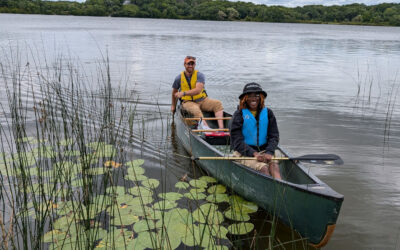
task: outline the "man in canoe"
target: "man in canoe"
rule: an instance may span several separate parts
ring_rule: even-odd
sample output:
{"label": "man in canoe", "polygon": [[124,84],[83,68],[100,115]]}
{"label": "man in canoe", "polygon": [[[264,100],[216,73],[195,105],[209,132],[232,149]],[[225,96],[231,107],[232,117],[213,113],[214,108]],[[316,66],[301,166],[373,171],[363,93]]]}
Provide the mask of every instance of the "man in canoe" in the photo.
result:
{"label": "man in canoe", "polygon": [[[185,71],[183,71],[176,77],[172,86],[172,99],[171,112],[175,113],[177,100],[180,99],[182,102],[181,106],[195,117],[199,118],[203,118],[203,114],[202,111],[214,112],[216,118],[223,118],[223,108],[222,103],[218,100],[208,98],[207,94],[204,88],[205,82],[205,75],[195,69],[196,63],[196,58],[191,56],[185,56],[184,63]],[[219,128],[224,128],[223,120],[218,120],[218,124]],[[209,127],[205,120],[202,121],[203,128],[208,129]]]}
{"label": "man in canoe", "polygon": [[279,168],[278,161],[272,159],[279,142],[279,133],[277,123],[274,115],[271,109],[266,108],[264,102],[268,94],[263,90],[259,84],[253,82],[245,85],[243,92],[239,97],[240,101],[238,110],[233,114],[230,130],[231,140],[231,147],[234,151],[234,156],[256,157],[257,160],[240,160],[241,163],[251,168],[273,177],[277,179],[281,179]]}

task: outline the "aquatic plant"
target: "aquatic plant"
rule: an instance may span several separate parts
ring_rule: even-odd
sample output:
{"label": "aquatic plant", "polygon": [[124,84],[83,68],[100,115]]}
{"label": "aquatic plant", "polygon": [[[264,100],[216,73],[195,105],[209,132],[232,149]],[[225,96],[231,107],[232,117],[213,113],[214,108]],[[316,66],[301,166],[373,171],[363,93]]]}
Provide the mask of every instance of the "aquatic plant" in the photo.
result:
{"label": "aquatic plant", "polygon": [[[162,179],[156,179],[147,174],[144,160],[135,154],[130,143],[139,138],[146,139],[144,119],[135,119],[136,102],[130,105],[117,103],[118,91],[125,92],[111,87],[109,63],[107,57],[98,71],[100,81],[94,91],[86,88],[88,79],[71,63],[66,63],[62,57],[51,66],[45,64],[23,65],[9,58],[0,64],[2,80],[6,89],[8,104],[2,106],[3,113],[7,113],[10,118],[0,125],[1,140],[0,167],[0,204],[2,208],[0,223],[2,249],[91,249],[95,248],[158,249],[175,249],[181,245],[214,249],[226,249],[233,245],[232,236],[251,238],[252,231],[256,234],[250,216],[258,211],[257,205],[231,193],[211,176],[189,177],[177,182],[172,190],[166,190]],[[135,127],[141,136],[135,137]]]}

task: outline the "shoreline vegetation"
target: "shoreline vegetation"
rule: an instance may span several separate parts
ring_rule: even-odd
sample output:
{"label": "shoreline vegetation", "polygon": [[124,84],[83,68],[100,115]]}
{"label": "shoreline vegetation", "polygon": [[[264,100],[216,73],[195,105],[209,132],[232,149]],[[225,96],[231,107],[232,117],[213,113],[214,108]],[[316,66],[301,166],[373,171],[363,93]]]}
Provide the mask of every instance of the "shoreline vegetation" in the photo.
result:
{"label": "shoreline vegetation", "polygon": [[68,1],[12,0],[0,0],[0,13],[31,14],[58,15],[93,16],[127,17],[146,18],[153,18],[199,20],[232,21],[244,21],[267,22],[290,23],[339,24],[364,25],[400,26],[400,4],[392,3],[384,3],[376,5],[353,4],[340,6],[336,5],[332,6],[313,5],[291,8],[280,6],[273,6],[259,5],[247,2],[232,2],[225,0],[87,0],[83,3]]}

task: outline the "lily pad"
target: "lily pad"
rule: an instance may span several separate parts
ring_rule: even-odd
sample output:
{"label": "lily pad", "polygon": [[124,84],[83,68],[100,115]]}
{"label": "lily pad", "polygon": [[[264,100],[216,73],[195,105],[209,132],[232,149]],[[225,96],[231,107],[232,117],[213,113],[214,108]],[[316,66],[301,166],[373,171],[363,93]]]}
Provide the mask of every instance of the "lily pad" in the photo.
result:
{"label": "lily pad", "polygon": [[87,166],[95,164],[97,164],[99,161],[100,160],[93,155],[91,154],[87,154],[85,155],[81,155],[80,159],[79,157],[79,163],[77,164],[81,164],[80,170],[81,169],[83,169],[83,166]]}
{"label": "lily pad", "polygon": [[128,205],[113,204],[112,206],[107,207],[106,212],[111,216],[117,217],[118,216],[135,215],[137,215],[134,210],[135,210],[135,207],[132,207]]}
{"label": "lily pad", "polygon": [[23,143],[27,143],[34,144],[38,143],[38,140],[34,137],[24,137],[16,140],[18,141],[16,142]]}
{"label": "lily pad", "polygon": [[205,249],[208,250],[229,250],[228,246],[222,245],[212,245],[210,246],[209,246]]}
{"label": "lily pad", "polygon": [[[209,230],[211,235],[215,237],[220,239],[224,239],[228,240],[227,233],[228,235],[228,229],[221,225],[209,225],[205,224],[205,225],[208,229]],[[199,224],[202,225],[204,224]]]}
{"label": "lily pad", "polygon": [[108,193],[112,195],[117,195],[115,196],[123,195],[127,194],[129,189],[127,189],[123,186],[111,186],[106,189],[106,193]]}
{"label": "lily pad", "polygon": [[170,192],[166,193],[159,193],[158,196],[159,197],[163,199],[169,200],[171,201],[175,201],[181,199],[183,195],[179,193],[173,192]]}
{"label": "lily pad", "polygon": [[140,221],[139,217],[137,215],[131,214],[125,215],[120,215],[117,213],[113,216],[115,217],[111,219],[110,223],[117,226],[121,226],[123,225],[125,226],[130,225],[139,221]]}
{"label": "lily pad", "polygon": [[57,154],[53,149],[51,146],[41,146],[32,150],[32,154],[38,156],[38,157],[47,158],[53,158],[57,156]]}
{"label": "lily pad", "polygon": [[152,196],[144,196],[140,197],[136,197],[122,202],[130,206],[140,206],[152,203],[154,200]]}
{"label": "lily pad", "polygon": [[247,234],[253,230],[254,228],[254,224],[246,222],[242,222],[240,223],[232,224],[228,226],[228,230],[230,234],[237,235],[242,235]]}
{"label": "lily pad", "polygon": [[143,167],[139,166],[131,166],[133,167],[129,167],[127,171],[127,175],[135,177],[134,176],[144,175],[143,174],[145,173],[145,169]]}
{"label": "lily pad", "polygon": [[104,206],[99,206],[95,204],[91,204],[87,206],[86,207],[86,208],[81,211],[80,211],[77,213],[75,213],[79,215],[79,219],[82,220],[94,219],[98,214],[102,212],[105,208]]}
{"label": "lily pad", "polygon": [[105,144],[107,145],[101,146],[103,147],[98,147],[94,153],[94,156],[101,158],[111,158],[117,155],[117,151],[113,145]]}
{"label": "lily pad", "polygon": [[76,179],[72,181],[70,185],[72,186],[70,187],[82,187],[83,185],[83,179],[81,178],[77,179]]}
{"label": "lily pad", "polygon": [[133,244],[131,249],[136,249],[134,250],[140,249],[144,249],[148,248],[153,249],[161,249],[162,247],[160,243],[159,236],[153,232],[151,232],[146,231],[138,234],[138,237],[134,239],[132,244]]}
{"label": "lily pad", "polygon": [[144,219],[145,220],[141,220],[135,223],[133,227],[133,230],[138,233],[146,231],[148,231],[152,230],[156,228],[156,222],[152,220],[148,220]]}
{"label": "lily pad", "polygon": [[192,215],[195,220],[201,223],[216,224],[220,224],[224,221],[224,217],[222,213],[218,210],[218,206],[214,204],[210,203],[207,203],[200,206],[200,207],[193,211]]}
{"label": "lily pad", "polygon": [[148,179],[144,180],[141,182],[143,186],[147,187],[148,188],[155,189],[159,186],[160,182],[156,179]]}
{"label": "lily pad", "polygon": [[224,185],[218,184],[219,185],[214,185],[208,188],[207,191],[210,194],[214,194],[214,193],[218,194],[225,193],[226,191],[226,187]]}
{"label": "lily pad", "polygon": [[56,229],[51,231],[50,231],[46,233],[43,237],[43,242],[49,243],[52,242],[60,241],[66,238],[67,237],[67,233]]}
{"label": "lily pad", "polygon": [[133,168],[138,167],[144,164],[144,160],[142,159],[138,159],[136,160],[130,161],[124,164],[127,165],[125,166],[131,167]]}
{"label": "lily pad", "polygon": [[236,210],[228,209],[228,210],[224,212],[225,217],[231,220],[238,221],[249,221],[250,219],[250,217],[248,213],[244,213]]}
{"label": "lily pad", "polygon": [[192,189],[187,193],[183,194],[184,197],[194,200],[201,200],[206,198],[206,195],[203,193],[198,191],[201,191],[201,189],[194,188],[196,189]]}
{"label": "lily pad", "polygon": [[74,142],[74,140],[70,138],[71,139],[67,139],[59,141],[59,145],[64,146],[72,145]]}
{"label": "lily pad", "polygon": [[206,200],[210,202],[217,203],[225,202],[229,202],[229,196],[227,194],[221,193],[223,194],[212,194],[208,196],[207,196]]}
{"label": "lily pad", "polygon": [[168,226],[172,225],[179,224],[186,226],[191,225],[195,222],[193,222],[192,214],[186,209],[179,208],[175,208],[173,209],[168,211],[163,214],[164,216],[156,223],[160,223],[159,227],[164,226],[170,227]]}
{"label": "lily pad", "polygon": [[201,180],[194,179],[190,181],[189,184],[194,187],[199,188],[206,188],[207,186],[207,182],[202,180]]}
{"label": "lily pad", "polygon": [[214,177],[208,176],[202,176],[198,179],[204,181],[208,183],[216,183],[217,181]]}
{"label": "lily pad", "polygon": [[128,180],[130,180],[135,182],[144,181],[148,180],[148,177],[144,175],[132,174],[128,175],[127,174]]}
{"label": "lily pad", "polygon": [[129,209],[133,211],[131,212],[135,215],[140,216],[147,218],[154,218],[158,216],[157,210],[156,212],[153,208],[146,206],[137,206],[139,207],[128,206]]}
{"label": "lily pad", "polygon": [[69,157],[79,157],[81,154],[82,153],[78,150],[70,150],[63,152],[64,156]]}
{"label": "lily pad", "polygon": [[73,227],[73,223],[74,225],[77,221],[77,220],[73,214],[72,215],[66,216],[64,216],[56,220],[53,224],[53,229],[58,229],[64,231],[66,228]]}
{"label": "lily pad", "polygon": [[59,202],[56,209],[57,215],[62,216],[66,215],[73,211],[78,206],[71,201],[67,201],[69,202]]}
{"label": "lily pad", "polygon": [[117,228],[112,228],[109,232],[107,236],[101,240],[96,248],[101,248],[112,249],[120,247],[125,247],[129,245],[133,242],[133,239],[134,233],[124,228],[119,229]]}
{"label": "lily pad", "polygon": [[211,241],[211,237],[207,230],[201,230],[199,226],[194,224],[193,225],[188,227],[186,235],[182,238],[182,242],[186,245],[192,247],[197,247],[201,246],[202,247],[208,247]]}
{"label": "lily pad", "polygon": [[253,213],[257,211],[258,210],[258,206],[255,203],[244,200],[242,197],[235,195],[234,195],[230,197],[230,204],[232,208],[232,209],[246,213]]}
{"label": "lily pad", "polygon": [[87,143],[86,146],[94,150],[98,150],[97,149],[104,146],[105,144],[106,146],[105,142],[89,142],[91,143]]}
{"label": "lily pad", "polygon": [[95,168],[91,168],[86,171],[82,172],[85,173],[86,173],[90,175],[102,175],[106,173],[107,172],[109,172],[109,169],[108,168],[98,167],[93,167]]}
{"label": "lily pad", "polygon": [[153,203],[153,208],[159,210],[166,210],[174,208],[178,206],[178,204],[174,201],[167,200],[164,200],[157,202],[154,204]]}
{"label": "lily pad", "polygon": [[165,213],[166,212],[162,211],[152,208],[147,207],[146,206],[144,210],[147,212],[142,216],[147,219],[158,220],[162,219]]}
{"label": "lily pad", "polygon": [[145,187],[141,186],[136,186],[134,187],[133,187],[129,189],[130,193],[136,196],[144,197],[151,196],[153,195],[153,191]]}
{"label": "lily pad", "polygon": [[85,232],[86,235],[90,235],[91,240],[92,239],[99,240],[105,238],[108,233],[107,230],[105,230],[101,228],[98,227],[100,226],[96,226],[96,227],[90,229],[86,231]]}
{"label": "lily pad", "polygon": [[189,183],[181,181],[179,183],[178,181],[175,185],[176,188],[181,189],[186,189],[190,186]]}

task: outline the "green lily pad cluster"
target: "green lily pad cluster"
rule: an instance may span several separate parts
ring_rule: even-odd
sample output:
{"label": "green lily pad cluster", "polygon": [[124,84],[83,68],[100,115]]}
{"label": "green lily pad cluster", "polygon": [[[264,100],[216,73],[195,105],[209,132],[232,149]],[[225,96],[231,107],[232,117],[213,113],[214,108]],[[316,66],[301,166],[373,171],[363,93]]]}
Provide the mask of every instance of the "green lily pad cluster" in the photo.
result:
{"label": "green lily pad cluster", "polygon": [[[3,176],[6,170],[11,170],[10,166],[17,164],[22,167],[13,169],[14,177],[27,176],[33,180],[27,187],[21,186],[32,200],[24,213],[33,218],[45,214],[50,218],[50,227],[48,232],[43,235],[43,242],[48,243],[50,249],[126,248],[130,249],[163,248],[174,249],[183,244],[189,247],[202,247],[212,249],[226,249],[229,244],[228,234],[248,234],[255,226],[249,222],[251,213],[256,212],[258,208],[255,204],[247,201],[238,196],[228,196],[226,187],[218,183],[214,177],[204,176],[188,181],[180,181],[175,184],[176,192],[159,192],[160,180],[145,176],[144,160],[138,159],[122,163],[115,160],[119,152],[114,146],[103,142],[94,142],[86,144],[87,152],[78,151],[72,139],[61,140],[54,148],[46,145],[32,137],[27,137],[20,143],[39,145],[28,152],[0,155],[0,172]],[[122,173],[124,182],[129,184],[122,186],[116,185],[113,176],[117,173]],[[220,208],[219,203],[225,203],[231,205],[224,212]],[[188,204],[188,208],[179,208]],[[36,182],[40,177],[42,182]],[[65,148],[64,152],[58,151]]]}

